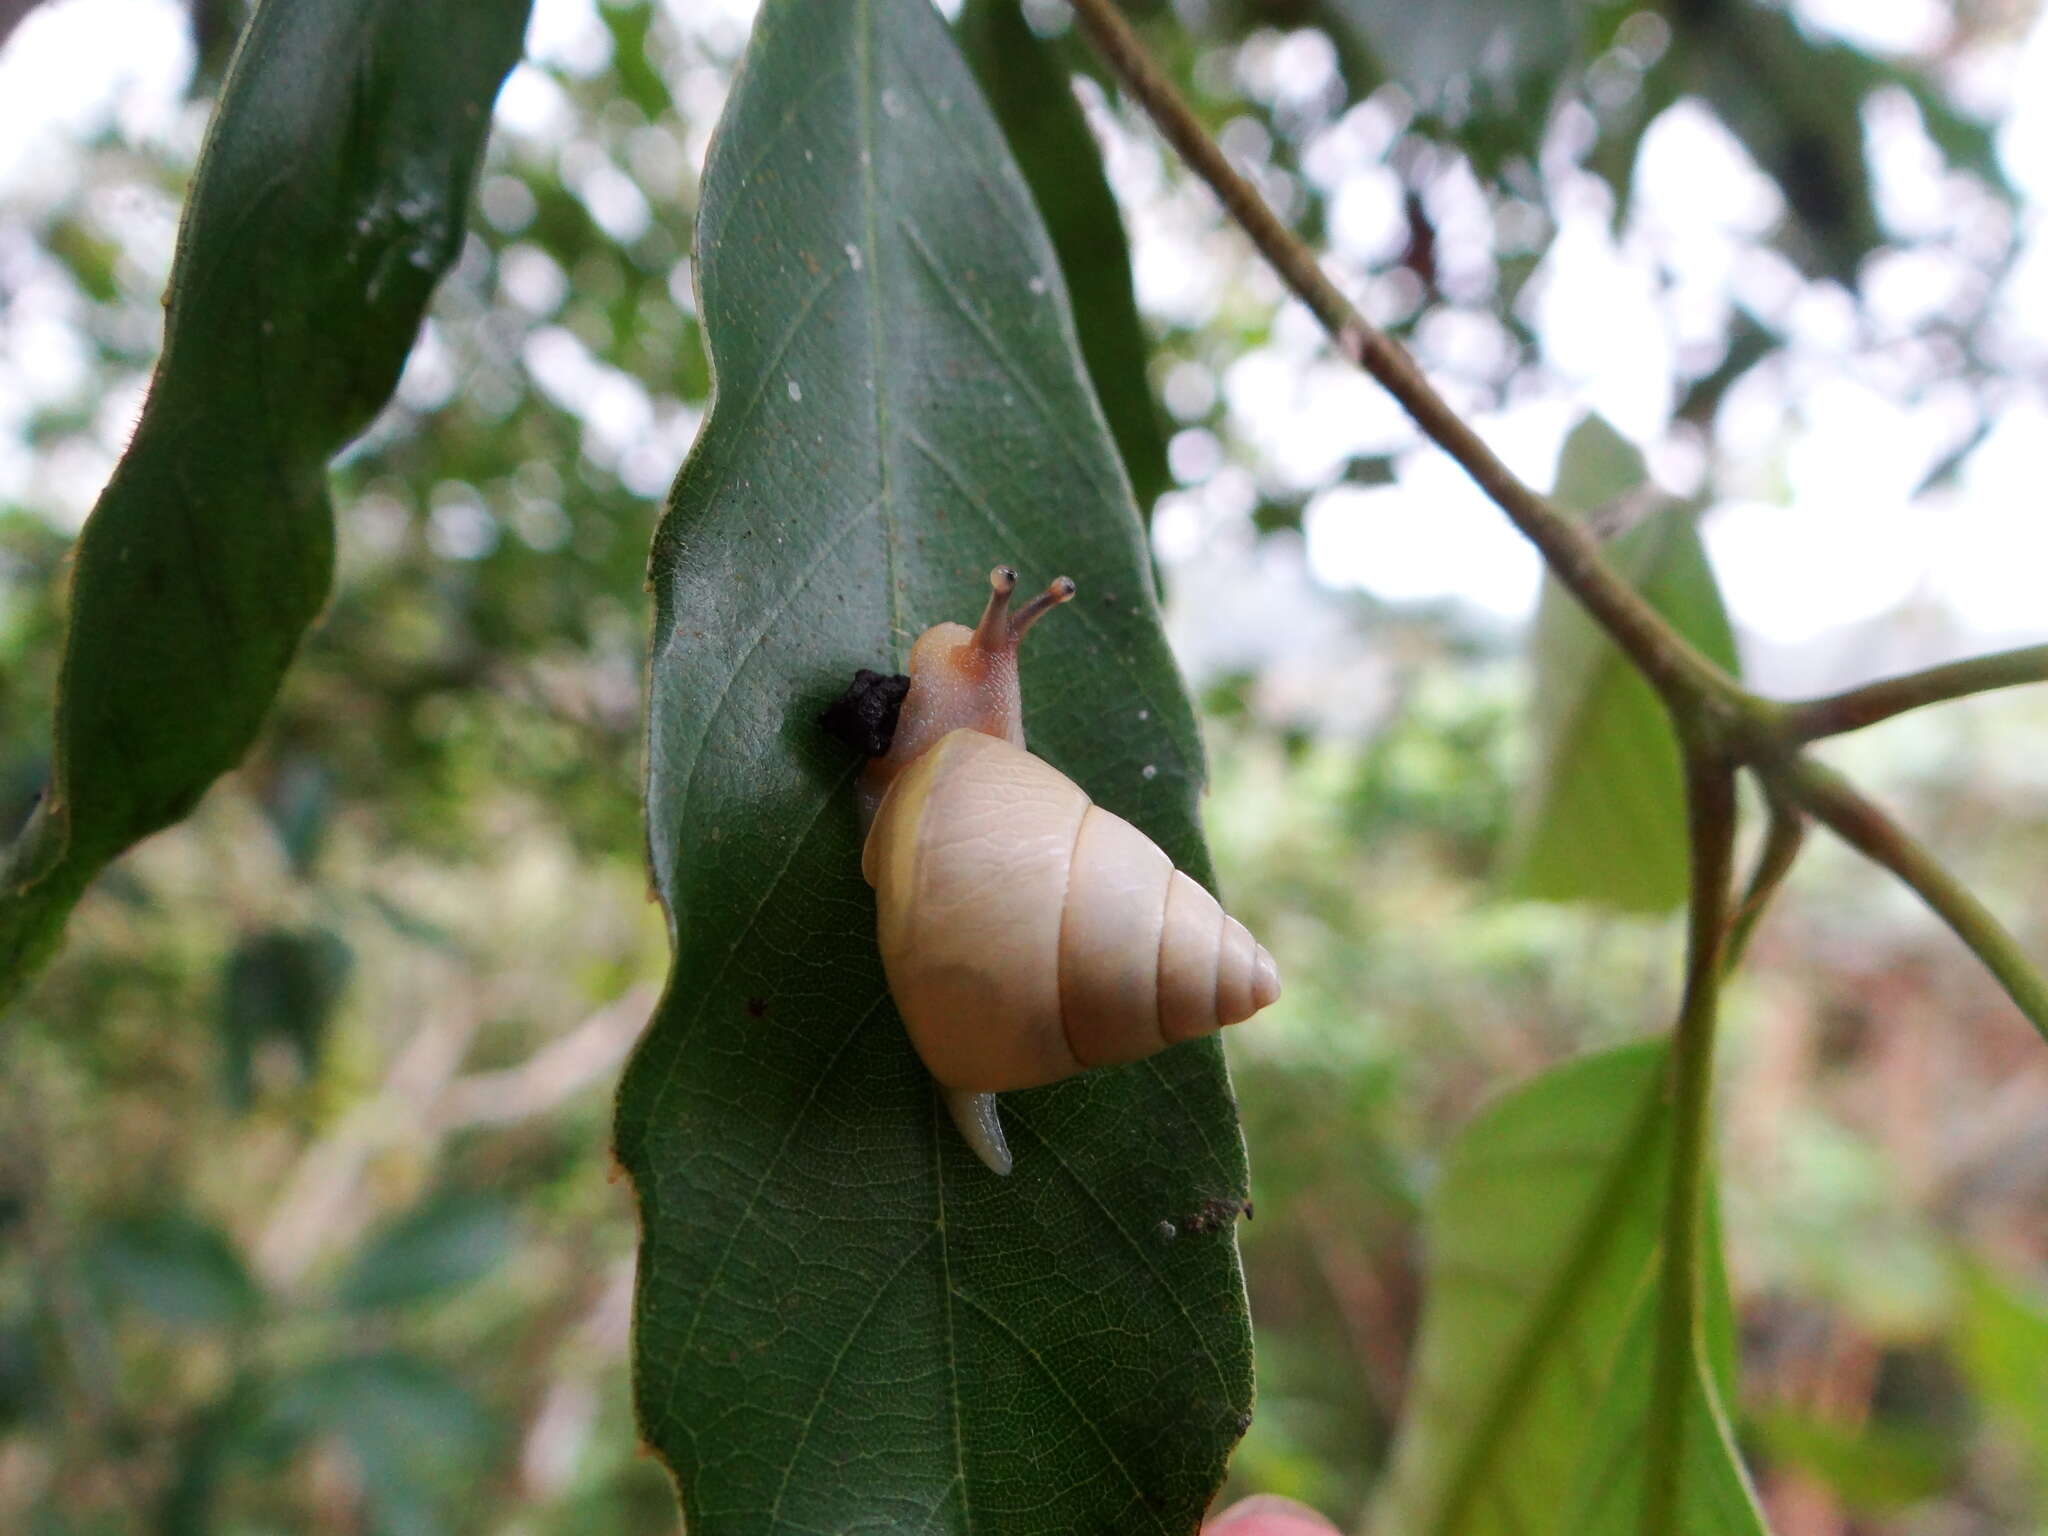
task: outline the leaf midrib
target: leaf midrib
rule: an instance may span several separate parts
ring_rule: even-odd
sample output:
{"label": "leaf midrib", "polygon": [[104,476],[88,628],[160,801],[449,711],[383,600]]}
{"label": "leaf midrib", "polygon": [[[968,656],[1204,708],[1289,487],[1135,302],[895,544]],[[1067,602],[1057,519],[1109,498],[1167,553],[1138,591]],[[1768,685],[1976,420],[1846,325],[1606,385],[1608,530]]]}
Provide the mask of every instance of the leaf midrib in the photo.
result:
{"label": "leaf midrib", "polygon": [[[899,531],[892,478],[887,344],[877,214],[874,115],[880,101],[875,63],[872,0],[858,0],[855,59],[864,254],[862,272],[869,299],[872,383],[875,406],[877,504],[883,528],[890,638],[907,637],[899,569]],[[939,1254],[948,1407],[952,1431],[955,1477],[959,1488],[963,1536],[972,1536],[974,1522],[971,1490],[965,1467],[965,1436],[960,1383],[959,1354],[943,1166],[944,1144],[936,1086],[926,1087],[933,1117],[934,1235]]]}

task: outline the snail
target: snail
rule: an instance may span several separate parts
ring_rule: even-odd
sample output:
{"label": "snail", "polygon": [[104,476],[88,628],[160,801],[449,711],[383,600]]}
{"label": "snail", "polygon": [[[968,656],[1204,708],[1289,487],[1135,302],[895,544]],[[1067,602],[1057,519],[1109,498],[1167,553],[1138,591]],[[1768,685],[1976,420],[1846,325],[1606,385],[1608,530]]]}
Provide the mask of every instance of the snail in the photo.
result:
{"label": "snail", "polygon": [[1075,583],[1062,576],[1012,614],[1009,604],[1018,574],[1005,565],[990,572],[991,596],[977,626],[939,623],[914,642],[908,679],[863,672],[823,723],[870,755],[858,786],[866,833],[861,869],[876,893],[879,946],[890,991],[913,1043],[970,1147],[999,1175],[1012,1166],[996,1105],[996,1093],[1055,1082],[1089,1068],[1130,1062],[1247,1018],[1277,999],[1281,987],[1273,957],[1142,831],[1097,805],[1071,779],[1025,749],[1017,668],[1017,645],[1039,617],[1073,597]]}

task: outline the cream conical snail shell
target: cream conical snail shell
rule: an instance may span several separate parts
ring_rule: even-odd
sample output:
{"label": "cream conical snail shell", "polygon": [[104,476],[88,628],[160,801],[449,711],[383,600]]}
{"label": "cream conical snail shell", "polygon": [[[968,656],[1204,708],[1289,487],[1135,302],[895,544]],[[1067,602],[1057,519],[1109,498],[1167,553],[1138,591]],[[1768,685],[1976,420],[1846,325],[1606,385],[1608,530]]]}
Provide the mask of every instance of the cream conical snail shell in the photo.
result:
{"label": "cream conical snail shell", "polygon": [[1278,969],[1265,949],[1135,826],[1092,803],[1078,785],[1035,755],[965,727],[948,733],[899,779],[885,799],[864,847],[863,872],[877,891],[879,943],[890,989],[914,1044],[935,1079],[949,1088],[993,1092],[1041,1086],[1092,1067],[1126,1063],[1249,1017],[1279,996]]}
{"label": "cream conical snail shell", "polygon": [[1278,998],[1281,983],[1272,956],[1136,826],[1092,803],[1077,783],[1024,749],[1014,669],[1016,642],[1037,616],[1073,594],[1064,578],[1013,619],[1005,612],[1015,573],[1000,567],[990,578],[996,593],[976,630],[945,624],[926,632],[913,651],[910,687],[890,750],[871,763],[865,792],[879,798],[863,850],[863,873],[877,893],[879,943],[890,990],[911,1038],[974,1149],[1000,1174],[1011,1166],[992,1099],[996,1092],[1048,1084],[1092,1067],[1127,1063],[1249,1017]]}

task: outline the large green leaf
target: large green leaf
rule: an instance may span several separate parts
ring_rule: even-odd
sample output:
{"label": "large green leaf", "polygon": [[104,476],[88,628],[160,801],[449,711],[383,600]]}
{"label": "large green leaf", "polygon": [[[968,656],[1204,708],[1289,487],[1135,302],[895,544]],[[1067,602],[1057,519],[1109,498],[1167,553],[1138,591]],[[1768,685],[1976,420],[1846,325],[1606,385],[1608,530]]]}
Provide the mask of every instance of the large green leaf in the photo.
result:
{"label": "large green leaf", "polygon": [[[1459,1136],[1426,1218],[1426,1301],[1406,1419],[1376,1531],[1404,1536],[1578,1536],[1584,1519],[1636,1508],[1631,1498],[1596,1503],[1595,1492],[1615,1469],[1637,1477],[1677,1477],[1689,1529],[1718,1536],[1751,1528],[1718,1520],[1723,1483],[1699,1481],[1677,1468],[1650,1466],[1644,1451],[1664,1193],[1670,1158],[1664,1044],[1651,1042],[1584,1058],[1552,1071],[1486,1110]],[[1686,1399],[1682,1453],[1743,1486],[1739,1467],[1721,1468],[1698,1424],[1711,1423],[1733,1373],[1732,1315],[1711,1227],[1701,1288],[1704,1336],[1693,1363],[1697,1390]]]}
{"label": "large green leaf", "polygon": [[617,1150],[638,1191],[644,1230],[633,1355],[642,1431],[677,1476],[692,1536],[778,1531],[1191,1532],[1248,1417],[1250,1338],[1232,1225],[1247,1190],[1241,1139],[1215,1041],[1003,1100],[1017,1171],[995,1178],[961,1144],[890,1007],[875,947],[873,900],[860,875],[853,758],[813,723],[857,667],[898,666],[922,626],[978,611],[990,566],[1008,559],[1037,581],[1069,572],[1082,595],[1035,630],[1022,658],[1027,727],[1035,749],[1154,836],[1184,869],[1210,877],[1194,811],[1203,771],[1193,719],[1163,640],[1140,525],[1080,361],[1057,264],[1024,185],[946,30],[925,0],[768,0],[706,168],[696,264],[716,400],[656,539],[647,790],[651,862],[677,950],[665,998],[620,1087]]}
{"label": "large green leaf", "polygon": [[958,40],[1001,127],[1045,223],[1064,276],[1084,360],[1141,509],[1147,510],[1170,483],[1160,417],[1146,373],[1149,348],[1134,297],[1129,249],[1119,209],[1106,179],[1098,145],[1075,97],[1068,74],[1052,48],[1031,30],[1018,0],[967,0],[957,24]]}
{"label": "large green leaf", "polygon": [[269,0],[252,20],[229,73],[188,203],[170,287],[164,351],[135,435],[77,542],[50,788],[0,871],[0,1001],[53,945],[66,914],[94,873],[134,841],[180,818],[250,744],[300,636],[326,598],[334,544],[324,465],[369,422],[392,390],[434,283],[459,250],[467,200],[498,85],[517,57],[530,0]]}
{"label": "large green leaf", "polygon": [[[1508,894],[1540,900],[1588,902],[1623,911],[1657,913],[1675,909],[1686,897],[1689,862],[1686,817],[1677,745],[1665,712],[1647,683],[1553,578],[1546,578],[1533,643],[1536,671],[1533,761],[1506,859]],[[1738,667],[1732,633],[1690,509],[1665,505],[1607,546],[1611,563],[1696,647],[1732,673]],[[1592,514],[1639,487],[1645,477],[1640,455],[1599,418],[1588,418],[1571,436],[1562,455],[1555,500],[1568,510]]]}

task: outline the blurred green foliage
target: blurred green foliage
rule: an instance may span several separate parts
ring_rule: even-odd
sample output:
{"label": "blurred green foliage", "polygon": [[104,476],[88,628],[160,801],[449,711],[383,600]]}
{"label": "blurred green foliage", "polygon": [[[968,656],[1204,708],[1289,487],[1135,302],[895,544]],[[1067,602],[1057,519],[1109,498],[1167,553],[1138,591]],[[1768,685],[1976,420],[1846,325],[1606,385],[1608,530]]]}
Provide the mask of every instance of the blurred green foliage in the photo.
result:
{"label": "blurred green foliage", "polygon": [[[704,145],[745,32],[723,9],[604,2],[514,77],[461,254],[391,406],[338,468],[338,584],[249,760],[184,823],[117,864],[80,905],[66,951],[0,1026],[0,1528],[30,1530],[655,1532],[676,1525],[667,1479],[637,1451],[624,1367],[635,1213],[606,1173],[607,1087],[664,963],[640,851],[639,734],[648,536],[709,390],[686,251]],[[1455,1133],[1490,1096],[1558,1061],[1659,1028],[1676,998],[1667,922],[1502,900],[1495,873],[1535,750],[1515,647],[1449,614],[1344,606],[1344,637],[1380,662],[1369,731],[1315,730],[1273,708],[1256,673],[1208,683],[1209,826],[1230,904],[1287,964],[1288,997],[1230,1047],[1254,1165],[1255,1219],[1242,1228],[1261,1370],[1258,1414],[1231,1488],[1292,1493],[1352,1522],[1382,1482],[1423,1297],[1418,1226]],[[1782,1529],[1902,1536],[2023,1531],[2048,1518],[2048,1171],[2039,1044],[1910,903],[1833,849],[1818,848],[1761,932],[1730,1004],[1722,1189],[1741,1335],[1743,1444]],[[1480,59],[1364,0],[1131,7],[1208,118],[1310,237],[1326,235],[1337,179],[1304,168],[1322,134],[1366,101],[1396,124],[1380,156],[1404,188],[1410,238],[1371,270],[1397,333],[1484,308],[1513,344],[1465,382],[1477,403],[1505,397],[1538,365],[1518,302],[1556,227],[1536,158],[1547,106],[1592,119],[1584,160],[1626,205],[1643,131],[1674,100],[1704,99],[1773,180],[1784,208],[1758,243],[1848,284],[1872,254],[1913,247],[1874,207],[1858,115],[1870,90],[1901,89],[1954,169],[2004,197],[1989,130],[1952,107],[1930,70],[1817,36],[1774,7],[1720,0],[1669,9],[1521,7],[1512,46]],[[0,818],[18,827],[46,778],[70,536],[81,508],[56,467],[109,465],[160,337],[167,225],[191,170],[192,133],[130,143],[111,129],[78,152],[77,176],[0,214],[17,249],[0,300],[38,293],[89,352],[87,382],[28,411],[21,441],[52,473],[0,514]],[[2018,697],[1983,701],[1843,746],[2040,952],[2048,952],[2039,762],[2048,712]],[[1148,315],[1153,377],[1179,428],[1214,431],[1232,463],[1254,466],[1216,377],[1276,333],[1276,303],[1228,241],[1207,243],[1219,295],[1201,314]],[[1682,418],[1699,426],[1785,338],[1743,311],[1681,369]],[[1973,328],[1928,346],[1925,383],[1960,380],[1979,429],[1999,408]],[[1262,470],[1249,516],[1270,540],[1296,540],[1308,489]],[[1299,42],[1327,46],[1338,68],[1305,98],[1260,62]],[[206,4],[195,93],[212,92],[240,7]],[[1487,233],[1444,235],[1448,189],[1475,185]],[[1176,180],[1138,175],[1146,217],[1186,200]],[[1383,478],[1385,459],[1362,459],[1337,477]]]}

